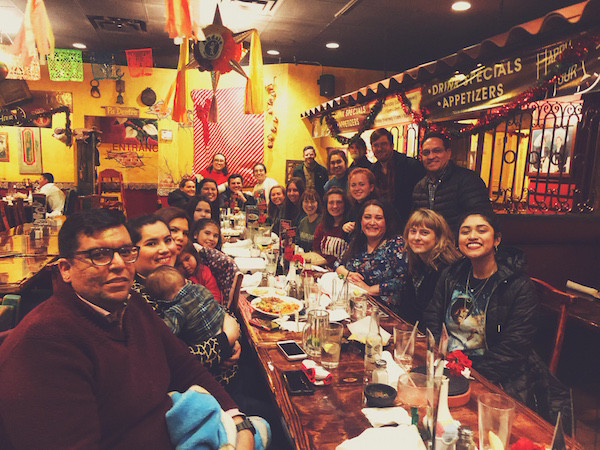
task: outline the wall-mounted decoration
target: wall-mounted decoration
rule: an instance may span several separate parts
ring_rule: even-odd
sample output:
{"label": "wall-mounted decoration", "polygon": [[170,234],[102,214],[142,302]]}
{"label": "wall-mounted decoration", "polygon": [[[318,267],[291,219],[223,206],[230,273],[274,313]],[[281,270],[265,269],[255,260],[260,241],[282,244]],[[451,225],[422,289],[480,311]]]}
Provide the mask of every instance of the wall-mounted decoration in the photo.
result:
{"label": "wall-mounted decoration", "polygon": [[120,68],[116,65],[114,55],[112,52],[93,52],[90,56],[90,61],[94,80],[98,80],[111,79],[115,80],[120,78],[124,75]]}
{"label": "wall-mounted decoration", "polygon": [[8,133],[6,132],[0,132],[0,162],[9,162],[9,152],[8,137]]}
{"label": "wall-mounted decoration", "polygon": [[7,71],[5,78],[9,79],[28,80],[40,80],[41,76],[40,70],[40,66],[38,58],[32,58],[30,64],[24,64],[21,59],[10,53],[9,48],[11,46],[0,44],[0,55],[2,55],[2,62],[5,63]]}
{"label": "wall-mounted decoration", "polygon": [[117,94],[116,103],[120,105],[121,105],[125,102],[123,98],[122,93],[125,92],[125,81],[121,79],[119,79],[115,81],[115,89],[118,95]]}
{"label": "wall-mounted decoration", "polygon": [[167,118],[171,114],[171,110],[173,110],[169,107],[167,108],[163,108],[164,102],[164,100],[159,100],[151,106],[145,111],[147,114],[156,115],[158,119],[163,119]]}
{"label": "wall-mounted decoration", "polygon": [[52,81],[83,81],[83,70],[82,51],[75,49],[55,49],[53,54],[48,56],[48,64],[49,76]]}
{"label": "wall-mounted decoration", "polygon": [[153,106],[156,102],[157,98],[156,94],[154,90],[148,87],[148,88],[144,89],[140,95],[140,100],[142,104],[149,107]]}
{"label": "wall-mounted decoration", "polygon": [[31,99],[32,95],[26,82],[22,80],[4,80],[0,85],[0,106],[8,106],[20,102]]}
{"label": "wall-mounted decoration", "polygon": [[172,141],[173,139],[173,132],[172,130],[162,129],[164,130],[160,130],[160,139],[163,141]]}
{"label": "wall-mounted decoration", "polygon": [[[31,100],[26,103],[21,104],[19,108],[26,116],[29,116],[49,111],[62,106],[65,106],[72,110],[73,99],[71,92],[57,91],[31,91]],[[51,128],[52,124],[52,116],[46,116],[31,120],[24,119],[21,126],[35,126],[45,128]],[[0,108],[0,114],[4,115],[9,112],[4,109]]]}
{"label": "wall-mounted decoration", "polygon": [[19,149],[20,155],[18,160],[19,164],[19,170],[20,174],[38,174],[42,173],[41,146],[41,133],[39,128],[21,128],[19,135]]}
{"label": "wall-mounted decoration", "polygon": [[106,116],[113,117],[139,117],[139,109],[134,107],[112,106],[102,106],[105,110]]}
{"label": "wall-mounted decoration", "polygon": [[545,177],[549,175],[554,177],[570,175],[571,163],[575,140],[575,136],[576,126],[573,125],[568,127],[556,128],[536,129],[532,130],[531,139],[531,149],[529,153],[529,168],[528,175],[531,177]]}
{"label": "wall-mounted decoration", "polygon": [[147,48],[143,49],[126,50],[127,62],[130,75],[133,78],[152,75],[153,57],[151,48]]}
{"label": "wall-mounted decoration", "polygon": [[122,171],[125,183],[149,183],[149,180],[155,181],[157,176],[158,144],[158,128],[156,119],[142,119],[131,117],[97,117],[85,116],[85,128],[95,127],[102,132],[102,140],[98,148],[100,156],[100,170],[108,168]]}

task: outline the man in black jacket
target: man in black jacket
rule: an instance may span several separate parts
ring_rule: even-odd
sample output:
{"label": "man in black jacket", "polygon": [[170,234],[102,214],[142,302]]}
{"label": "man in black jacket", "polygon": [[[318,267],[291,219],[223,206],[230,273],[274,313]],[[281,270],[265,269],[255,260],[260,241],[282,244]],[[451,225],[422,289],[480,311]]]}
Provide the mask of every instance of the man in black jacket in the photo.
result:
{"label": "man in black jacket", "polygon": [[316,153],[314,147],[310,146],[306,146],[303,150],[304,163],[295,167],[292,173],[292,177],[299,177],[305,182],[306,188],[312,187],[317,190],[320,196],[323,196],[324,192],[324,186],[328,179],[328,172],[326,168],[320,165],[315,161]]}
{"label": "man in black jacket", "polygon": [[372,171],[375,176],[380,198],[385,201],[390,202],[395,208],[398,214],[399,224],[399,230],[402,230],[412,209],[412,192],[418,181],[424,176],[425,172],[421,163],[415,159],[408,157],[404,154],[394,151],[393,142],[393,136],[386,128],[381,128],[374,131],[370,137],[370,143],[377,161],[372,167]]}
{"label": "man in black jacket", "polygon": [[428,208],[434,210],[445,218],[453,232],[457,232],[459,218],[465,214],[474,211],[491,211],[491,206],[486,185],[476,173],[468,169],[455,165],[451,158],[450,142],[447,137],[438,132],[427,132],[423,137],[420,154],[423,165],[427,173],[414,188],[413,195],[413,202],[414,208]]}

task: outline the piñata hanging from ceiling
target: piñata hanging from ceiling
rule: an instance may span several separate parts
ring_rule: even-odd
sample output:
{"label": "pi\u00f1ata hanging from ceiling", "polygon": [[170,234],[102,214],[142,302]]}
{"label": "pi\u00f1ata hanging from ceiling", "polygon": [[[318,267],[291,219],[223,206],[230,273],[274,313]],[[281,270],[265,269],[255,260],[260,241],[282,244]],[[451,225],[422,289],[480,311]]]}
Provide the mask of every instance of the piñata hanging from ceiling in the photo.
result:
{"label": "pi\u00f1ata hanging from ceiling", "polygon": [[[185,70],[196,68],[201,71],[210,71],[213,95],[208,117],[210,122],[217,122],[218,118],[215,94],[220,76],[233,70],[247,79],[245,93],[244,114],[260,114],[264,112],[264,108],[262,64],[262,52],[257,30],[253,29],[235,33],[223,25],[218,5],[217,4],[213,23],[201,29],[206,39],[199,41],[193,36],[187,36],[185,32],[183,37],[191,38],[195,41],[192,45],[193,59],[188,62],[188,41],[185,39],[180,48],[180,57],[175,87],[170,90],[164,105],[169,103],[169,98],[174,91],[175,97],[174,101],[172,119],[179,122],[185,117],[185,101],[187,94],[185,75]],[[239,62],[243,55],[242,41],[251,37],[249,75],[245,73]],[[173,23],[173,15],[167,14],[167,30],[172,38],[177,29],[184,30],[192,29],[186,25],[178,24],[176,28]],[[171,13],[174,9],[170,2],[179,3],[182,8],[188,8],[187,3],[181,4],[181,0],[167,0],[167,11]]]}

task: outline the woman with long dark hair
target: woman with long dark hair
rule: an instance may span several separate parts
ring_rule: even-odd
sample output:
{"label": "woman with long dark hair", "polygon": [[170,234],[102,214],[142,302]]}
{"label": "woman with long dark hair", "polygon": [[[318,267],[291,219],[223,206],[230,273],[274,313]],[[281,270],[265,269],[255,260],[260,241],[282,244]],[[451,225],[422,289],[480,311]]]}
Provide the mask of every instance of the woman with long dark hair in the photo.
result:
{"label": "woman with long dark hair", "polygon": [[310,252],[312,248],[312,245],[316,228],[320,222],[322,211],[322,204],[321,199],[318,193],[315,189],[309,188],[304,191],[300,199],[300,202],[305,215],[300,221],[298,227],[298,244],[306,252]]}
{"label": "woman with long dark hair", "polygon": [[282,186],[276,185],[271,188],[269,196],[269,202],[267,211],[269,221],[272,226],[272,231],[277,234],[279,234],[279,228],[280,220],[284,218],[285,202],[285,191]]}
{"label": "woman with long dark hair", "polygon": [[342,229],[342,225],[345,220],[345,215],[348,210],[348,202],[343,190],[337,187],[333,187],[329,191],[325,193],[323,201],[324,205],[321,221],[317,227],[314,234],[312,250],[325,258],[327,265],[331,267],[337,259],[343,255],[348,245],[346,240],[347,236]]}
{"label": "woman with long dark hair", "polygon": [[292,177],[288,182],[286,188],[286,196],[284,210],[284,219],[292,221],[292,226],[297,226],[301,218],[305,216],[301,205],[300,198],[304,192],[305,188],[305,183],[300,177]]}
{"label": "woman with long dark hair", "polygon": [[537,311],[538,301],[534,285],[525,271],[525,261],[521,250],[499,247],[502,238],[497,217],[491,212],[470,213],[459,222],[458,247],[464,257],[451,265],[441,275],[432,299],[424,314],[426,325],[438,339],[444,323],[449,333],[448,351],[461,350],[471,359],[474,368],[492,382],[500,386],[507,393],[538,412],[548,421],[554,422],[559,408],[565,416],[570,414],[568,395],[558,381],[552,377],[547,368],[533,350],[533,340],[537,327]]}
{"label": "woman with long dark hair", "polygon": [[205,198],[209,201],[211,208],[211,217],[216,220],[219,220],[220,216],[219,199],[219,194],[217,182],[211,179],[203,179],[198,183],[197,188],[197,195]]}
{"label": "woman with long dark hair", "polygon": [[378,200],[369,200],[364,203],[359,212],[360,221],[350,245],[344,254],[335,272],[347,278],[350,282],[362,288],[370,295],[377,297],[395,310],[400,301],[400,292],[405,282],[407,271],[407,264],[403,238],[397,234],[396,222],[393,209]]}
{"label": "woman with long dark hair", "polygon": [[441,272],[461,256],[455,245],[453,234],[444,218],[434,211],[427,209],[417,209],[410,217],[405,227],[403,236],[405,241],[409,275],[402,296],[399,313],[404,319],[412,323],[419,321],[421,330],[424,330],[423,313],[430,301]]}

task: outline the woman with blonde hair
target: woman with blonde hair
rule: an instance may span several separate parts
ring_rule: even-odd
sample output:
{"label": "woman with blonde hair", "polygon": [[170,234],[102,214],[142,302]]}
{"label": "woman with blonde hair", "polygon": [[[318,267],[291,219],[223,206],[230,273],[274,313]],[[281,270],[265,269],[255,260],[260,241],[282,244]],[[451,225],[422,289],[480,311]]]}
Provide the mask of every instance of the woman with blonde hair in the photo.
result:
{"label": "woman with blonde hair", "polygon": [[441,271],[460,258],[461,254],[456,248],[452,232],[444,218],[434,211],[422,208],[413,212],[405,227],[403,236],[406,243],[406,248],[409,275],[400,307],[400,314],[404,319],[414,323],[418,320],[424,330],[423,313],[431,300],[437,282],[440,276]]}

